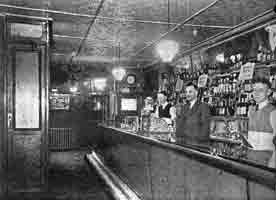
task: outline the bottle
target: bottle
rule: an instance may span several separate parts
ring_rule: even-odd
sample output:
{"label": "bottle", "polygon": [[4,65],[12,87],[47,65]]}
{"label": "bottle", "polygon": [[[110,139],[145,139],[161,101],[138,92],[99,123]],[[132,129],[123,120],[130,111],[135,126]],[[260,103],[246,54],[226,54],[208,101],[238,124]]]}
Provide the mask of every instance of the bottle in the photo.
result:
{"label": "bottle", "polygon": [[247,115],[248,117],[249,112],[254,111],[256,111],[256,102],[253,97],[253,95],[251,95],[251,97],[248,102],[248,109]]}
{"label": "bottle", "polygon": [[259,46],[257,56],[257,61],[261,62],[263,59],[262,46]]}
{"label": "bottle", "polygon": [[276,75],[271,75],[270,77],[271,87],[272,89],[276,89]]}
{"label": "bottle", "polygon": [[238,102],[237,100],[236,109],[236,115],[239,116],[240,112],[239,100]]}
{"label": "bottle", "polygon": [[225,109],[226,106],[224,105],[226,105],[224,99],[221,104],[221,115],[224,116],[226,115],[225,112],[226,114]]}

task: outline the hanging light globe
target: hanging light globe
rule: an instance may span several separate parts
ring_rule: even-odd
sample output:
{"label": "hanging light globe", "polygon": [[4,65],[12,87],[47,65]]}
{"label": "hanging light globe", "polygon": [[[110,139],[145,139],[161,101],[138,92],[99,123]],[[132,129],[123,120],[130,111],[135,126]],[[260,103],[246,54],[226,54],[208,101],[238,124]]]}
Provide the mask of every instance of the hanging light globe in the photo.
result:
{"label": "hanging light globe", "polygon": [[123,79],[126,74],[126,70],[124,68],[120,67],[115,67],[117,68],[113,68],[112,73],[112,74],[115,79],[115,80],[120,81]]}
{"label": "hanging light globe", "polygon": [[179,44],[176,42],[172,40],[162,40],[161,42],[157,44],[156,49],[156,50],[158,54],[164,63],[165,62],[171,62],[177,53],[178,53],[179,49]]}

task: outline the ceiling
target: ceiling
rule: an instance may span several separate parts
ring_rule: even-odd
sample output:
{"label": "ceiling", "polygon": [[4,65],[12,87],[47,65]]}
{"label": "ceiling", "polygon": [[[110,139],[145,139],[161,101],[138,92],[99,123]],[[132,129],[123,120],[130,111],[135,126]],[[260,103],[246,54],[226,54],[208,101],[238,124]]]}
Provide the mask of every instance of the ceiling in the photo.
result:
{"label": "ceiling", "polygon": [[[189,49],[194,45],[216,34],[226,30],[274,7],[275,0],[203,0],[90,0],[0,0],[0,12],[4,12],[34,16],[53,17],[53,34],[54,43],[52,47],[52,65],[76,63],[85,64],[89,66],[113,66],[116,62],[129,67],[141,67],[148,66],[159,58],[156,53],[155,46],[160,39],[171,39],[177,41],[180,46],[180,52]],[[210,7],[204,11],[202,9]],[[93,24],[90,29],[89,24]]]}

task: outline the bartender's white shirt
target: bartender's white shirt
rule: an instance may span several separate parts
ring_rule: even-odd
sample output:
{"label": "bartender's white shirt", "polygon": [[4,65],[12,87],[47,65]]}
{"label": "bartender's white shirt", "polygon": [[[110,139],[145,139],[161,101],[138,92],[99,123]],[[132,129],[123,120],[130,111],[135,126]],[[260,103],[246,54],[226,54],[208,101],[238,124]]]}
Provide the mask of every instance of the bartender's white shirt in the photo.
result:
{"label": "bartender's white shirt", "polygon": [[195,100],[190,101],[190,110],[192,108],[197,100],[198,99],[193,99]]}
{"label": "bartender's white shirt", "polygon": [[258,109],[262,109],[263,108],[267,105],[268,105],[269,101],[268,103],[268,100],[265,101],[258,104]]}

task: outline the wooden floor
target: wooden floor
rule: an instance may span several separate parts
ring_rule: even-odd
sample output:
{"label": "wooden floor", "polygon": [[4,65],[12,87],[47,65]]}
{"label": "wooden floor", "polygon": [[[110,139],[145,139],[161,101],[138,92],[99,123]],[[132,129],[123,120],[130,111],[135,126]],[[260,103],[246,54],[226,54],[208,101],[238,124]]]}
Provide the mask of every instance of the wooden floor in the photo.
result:
{"label": "wooden floor", "polygon": [[8,199],[33,200],[112,200],[104,184],[94,171],[90,169],[87,165],[84,160],[85,150],[61,152],[50,152],[50,165],[48,181],[48,191],[43,194],[32,194],[21,196],[20,198],[16,197],[11,197]]}

